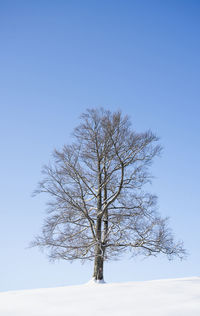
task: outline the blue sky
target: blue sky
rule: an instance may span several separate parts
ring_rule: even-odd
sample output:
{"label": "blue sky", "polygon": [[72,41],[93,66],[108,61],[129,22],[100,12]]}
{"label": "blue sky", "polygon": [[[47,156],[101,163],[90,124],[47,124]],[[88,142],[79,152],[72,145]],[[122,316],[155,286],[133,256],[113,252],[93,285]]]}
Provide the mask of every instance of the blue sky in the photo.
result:
{"label": "blue sky", "polygon": [[156,159],[151,171],[155,178],[150,190],[159,196],[159,208],[162,215],[171,217],[170,224],[177,238],[183,240],[189,253],[188,260],[168,262],[164,257],[158,258],[122,260],[105,264],[105,280],[111,282],[157,279],[199,275],[200,250],[199,252],[200,192],[199,180],[200,176],[200,123],[200,91],[199,87],[200,71],[200,2],[192,0],[147,1],[111,1],[75,1],[37,1],[9,1],[0,1],[0,137],[1,141],[0,152],[1,161],[0,202],[0,264],[1,274],[0,291],[42,287],[50,287],[84,283],[91,278],[92,264],[60,262],[53,264],[37,249],[27,249],[29,243],[40,230],[45,213],[46,196],[30,197],[41,177],[41,167],[50,160],[53,149],[71,141],[71,132],[78,123],[79,116],[86,108],[102,106],[111,110],[121,109],[124,114],[130,115],[135,131],[152,130],[160,137],[164,150],[161,158]]}

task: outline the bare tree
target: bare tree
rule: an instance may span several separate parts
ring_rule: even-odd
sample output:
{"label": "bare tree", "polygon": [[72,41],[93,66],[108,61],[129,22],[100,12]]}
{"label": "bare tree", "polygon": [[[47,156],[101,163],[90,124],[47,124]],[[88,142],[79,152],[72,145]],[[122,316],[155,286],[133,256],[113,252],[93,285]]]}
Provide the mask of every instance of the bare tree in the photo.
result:
{"label": "bare tree", "polygon": [[61,151],[55,150],[53,154],[53,163],[43,168],[44,179],[40,182],[36,193],[46,192],[51,198],[48,204],[48,215],[45,221],[41,235],[35,238],[34,244],[42,248],[47,248],[50,259],[59,259],[72,260],[76,259],[87,260],[94,260],[94,268],[93,279],[98,280],[103,280],[103,265],[105,260],[117,258],[127,251],[131,251],[134,256],[140,254],[148,256],[164,253],[170,258],[177,256],[182,257],[185,253],[181,242],[175,243],[173,236],[167,224],[167,219],[163,219],[156,213],[156,196],[143,192],[144,185],[149,182],[151,178],[148,169],[154,157],[160,153],[161,147],[157,144],[158,138],[150,131],[139,133],[132,131],[130,121],[127,116],[123,117],[121,112],[112,113],[103,109],[91,109],[81,116],[81,123],[73,132],[74,142],[70,145],[65,145]]}

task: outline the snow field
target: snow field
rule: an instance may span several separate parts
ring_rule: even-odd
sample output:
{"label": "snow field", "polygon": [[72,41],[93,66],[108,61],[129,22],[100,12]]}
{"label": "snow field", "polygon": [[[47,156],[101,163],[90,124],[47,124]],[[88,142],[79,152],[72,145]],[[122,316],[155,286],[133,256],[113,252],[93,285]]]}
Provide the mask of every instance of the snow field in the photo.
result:
{"label": "snow field", "polygon": [[138,282],[102,284],[97,284],[93,282],[84,285],[45,289],[41,289],[20,291],[13,291],[0,293],[0,315],[5,316],[95,316],[175,316],[200,316],[200,277],[192,277],[194,278],[174,279]]}

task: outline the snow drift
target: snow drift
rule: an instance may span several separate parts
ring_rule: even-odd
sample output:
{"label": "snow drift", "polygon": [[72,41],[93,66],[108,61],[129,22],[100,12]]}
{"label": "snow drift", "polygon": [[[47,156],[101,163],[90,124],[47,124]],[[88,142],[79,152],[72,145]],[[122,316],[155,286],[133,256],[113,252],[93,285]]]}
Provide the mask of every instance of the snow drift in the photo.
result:
{"label": "snow drift", "polygon": [[90,282],[84,285],[45,289],[6,292],[0,293],[0,316],[44,316],[97,316],[101,315],[108,316],[175,316],[200,316],[200,277],[194,277],[192,278],[159,280],[155,281],[102,284],[97,284]]}

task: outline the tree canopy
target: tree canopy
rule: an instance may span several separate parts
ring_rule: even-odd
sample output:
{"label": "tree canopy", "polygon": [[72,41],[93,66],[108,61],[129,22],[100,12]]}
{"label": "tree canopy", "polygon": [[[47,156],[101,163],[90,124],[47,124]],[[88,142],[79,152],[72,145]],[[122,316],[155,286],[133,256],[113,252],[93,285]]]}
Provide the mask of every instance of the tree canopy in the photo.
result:
{"label": "tree canopy", "polygon": [[157,197],[145,191],[145,186],[151,179],[149,168],[154,158],[160,154],[162,148],[158,143],[158,138],[150,130],[140,134],[133,130],[128,116],[123,116],[121,112],[112,112],[102,109],[89,109],[80,117],[81,123],[74,130],[72,144],[64,145],[62,149],[54,151],[52,163],[43,167],[43,179],[40,183],[35,193],[47,193],[50,198],[48,202],[48,213],[40,236],[36,237],[34,245],[47,249],[50,259],[81,260],[94,260],[94,279],[103,280],[103,264],[105,260],[117,258],[125,252],[130,251],[133,256],[141,254],[146,256],[157,255],[162,252],[171,259],[175,256],[182,258],[185,253],[181,242],[175,242],[173,235],[168,226],[167,219],[160,216],[156,209]]}

